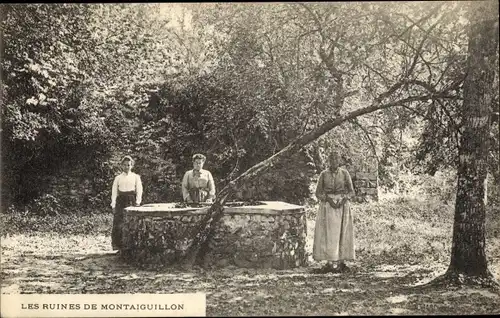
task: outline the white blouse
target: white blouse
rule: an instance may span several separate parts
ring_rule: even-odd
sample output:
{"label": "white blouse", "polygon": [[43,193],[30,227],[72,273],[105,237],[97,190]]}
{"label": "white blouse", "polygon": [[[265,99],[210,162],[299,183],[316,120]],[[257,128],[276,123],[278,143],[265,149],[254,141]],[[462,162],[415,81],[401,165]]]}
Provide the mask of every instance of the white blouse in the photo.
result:
{"label": "white blouse", "polygon": [[143,189],[141,179],[139,175],[133,172],[127,173],[124,172],[119,175],[115,177],[112,188],[112,194],[111,203],[113,207],[115,206],[117,195],[118,197],[118,191],[125,192],[132,191],[136,191],[136,204],[140,206],[142,199],[142,195]]}

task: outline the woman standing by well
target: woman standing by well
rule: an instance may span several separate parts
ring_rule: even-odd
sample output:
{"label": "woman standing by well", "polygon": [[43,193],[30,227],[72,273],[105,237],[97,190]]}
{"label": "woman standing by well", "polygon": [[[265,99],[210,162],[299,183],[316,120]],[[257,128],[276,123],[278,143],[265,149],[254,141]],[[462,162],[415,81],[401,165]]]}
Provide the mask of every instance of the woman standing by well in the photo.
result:
{"label": "woman standing by well", "polygon": [[[349,270],[344,261],[355,259],[353,216],[350,209],[349,199],[354,196],[354,191],[352,181],[349,172],[345,169],[340,167],[341,159],[339,152],[332,152],[329,157],[329,168],[321,172],[317,185],[316,192],[316,196],[320,202],[315,227],[313,249],[313,258],[318,261],[327,261],[325,265],[318,272],[339,272]],[[334,268],[334,263],[338,264]]]}
{"label": "woman standing by well", "polygon": [[206,160],[206,156],[202,154],[196,154],[192,156],[193,165],[193,169],[186,172],[184,175],[182,182],[182,193],[184,202],[190,203],[211,202],[215,199],[215,185],[213,177],[210,171],[203,169],[203,166]]}
{"label": "woman standing by well", "polygon": [[120,250],[122,247],[122,230],[124,209],[129,206],[139,206],[142,200],[143,186],[139,175],[131,171],[134,165],[134,160],[129,156],[125,156],[121,161],[121,165],[122,173],[116,176],[113,183],[112,188],[111,206],[114,210],[114,214],[112,232],[112,250]]}

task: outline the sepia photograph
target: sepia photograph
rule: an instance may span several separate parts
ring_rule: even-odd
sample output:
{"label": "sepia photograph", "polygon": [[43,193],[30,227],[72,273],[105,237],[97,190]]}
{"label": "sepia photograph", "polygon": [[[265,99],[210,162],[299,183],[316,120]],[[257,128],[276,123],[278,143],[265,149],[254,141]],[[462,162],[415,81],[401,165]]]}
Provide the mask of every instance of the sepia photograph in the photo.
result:
{"label": "sepia photograph", "polygon": [[500,279],[499,2],[491,0],[469,1],[209,2],[93,3],[0,3],[0,101],[1,105],[0,240],[1,317],[98,317],[484,315],[500,315]]}

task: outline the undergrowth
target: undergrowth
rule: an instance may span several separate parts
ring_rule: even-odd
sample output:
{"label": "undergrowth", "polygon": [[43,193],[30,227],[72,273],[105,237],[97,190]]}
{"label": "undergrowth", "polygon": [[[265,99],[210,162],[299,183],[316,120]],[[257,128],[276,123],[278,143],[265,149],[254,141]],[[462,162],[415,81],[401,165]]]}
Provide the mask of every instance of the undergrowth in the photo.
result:
{"label": "undergrowth", "polygon": [[[351,208],[354,216],[355,239],[357,259],[362,262],[367,261],[372,264],[399,264],[436,263],[447,264],[450,258],[451,250],[454,213],[454,205],[445,203],[441,200],[408,198],[400,197],[395,199],[382,200],[378,202],[351,204]],[[500,274],[500,209],[495,206],[488,206],[486,221],[486,253],[493,272]],[[317,207],[313,206],[307,208],[308,222],[308,231],[307,250],[311,252],[314,236],[314,229]]]}
{"label": "undergrowth", "polygon": [[29,214],[28,212],[17,212],[9,214],[1,213],[0,218],[1,232],[2,236],[17,234],[32,235],[43,233],[47,233],[63,235],[77,235],[81,234],[92,235],[110,235],[111,231],[113,217],[112,213],[66,214],[52,215],[42,216]]}

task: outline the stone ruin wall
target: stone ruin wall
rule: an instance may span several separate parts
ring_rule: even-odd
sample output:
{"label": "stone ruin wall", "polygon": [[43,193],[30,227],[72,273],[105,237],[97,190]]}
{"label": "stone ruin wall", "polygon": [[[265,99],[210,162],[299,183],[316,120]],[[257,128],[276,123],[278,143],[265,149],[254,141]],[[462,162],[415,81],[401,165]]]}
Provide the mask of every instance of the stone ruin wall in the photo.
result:
{"label": "stone ruin wall", "polygon": [[352,179],[355,192],[355,197],[352,201],[359,202],[366,202],[372,200],[377,202],[379,198],[379,194],[378,192],[379,188],[378,183],[378,172],[355,172],[350,174]]}
{"label": "stone ruin wall", "polygon": [[[98,192],[84,168],[80,167],[66,168],[58,175],[48,179],[47,186],[47,192],[53,194],[59,199],[63,199],[72,206],[77,206],[83,204],[88,204],[99,197]],[[363,164],[349,165],[345,167],[351,175],[356,195],[354,199],[357,202],[378,201],[379,197],[378,191],[379,187],[378,182],[378,172],[377,164],[367,159]],[[236,192],[234,196],[234,200],[247,200],[251,199],[262,200],[256,193],[259,192],[253,188],[254,186],[250,184],[243,187]],[[114,166],[121,157],[117,156],[113,162]],[[111,188],[112,179],[110,179],[108,188]],[[315,185],[317,178],[310,181]]]}

